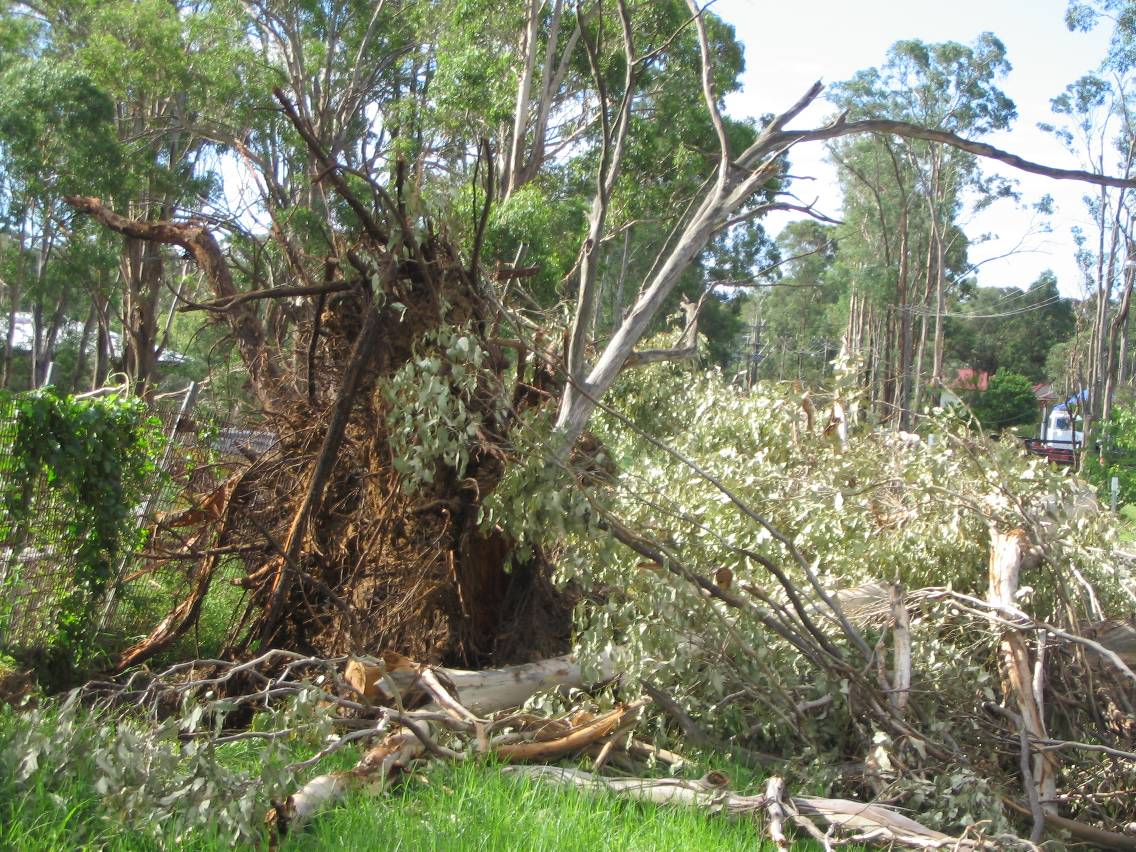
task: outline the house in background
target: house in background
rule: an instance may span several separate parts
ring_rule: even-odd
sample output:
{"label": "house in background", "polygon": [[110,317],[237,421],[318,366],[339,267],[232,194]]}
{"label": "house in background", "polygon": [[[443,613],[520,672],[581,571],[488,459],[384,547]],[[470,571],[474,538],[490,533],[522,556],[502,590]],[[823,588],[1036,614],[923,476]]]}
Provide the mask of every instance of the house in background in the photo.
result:
{"label": "house in background", "polygon": [[975,370],[971,368],[959,368],[957,372],[955,378],[945,385],[940,396],[940,406],[945,408],[964,403],[963,395],[984,392],[988,389],[990,376],[988,371]]}
{"label": "house in background", "polygon": [[[18,311],[9,318],[11,338],[11,357],[18,363],[17,374],[22,376],[26,375],[31,355],[37,344],[34,315],[28,311]],[[94,345],[93,330],[88,327],[86,340],[84,334],[84,324],[76,320],[65,321],[55,329],[55,338],[49,345],[48,369],[44,370],[44,375],[50,375],[51,362],[60,350],[67,347],[77,350]],[[107,339],[108,358],[113,363],[122,356],[123,344],[121,334],[113,330],[108,332]],[[188,362],[187,356],[166,347],[160,354],[159,363],[165,366],[175,366]],[[0,330],[0,354],[6,346],[4,332]],[[47,330],[41,330],[41,334],[48,334]]]}

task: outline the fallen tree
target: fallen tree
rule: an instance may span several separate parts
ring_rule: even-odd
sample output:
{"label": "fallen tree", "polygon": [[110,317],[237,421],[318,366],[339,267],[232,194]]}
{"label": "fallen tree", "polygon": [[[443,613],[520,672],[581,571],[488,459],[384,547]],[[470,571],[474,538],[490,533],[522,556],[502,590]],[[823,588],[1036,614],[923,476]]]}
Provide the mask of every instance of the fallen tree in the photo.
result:
{"label": "fallen tree", "polygon": [[[566,327],[552,311],[525,316],[525,296],[487,282],[481,270],[487,222],[500,183],[511,195],[541,162],[537,150],[526,166],[522,139],[512,139],[506,176],[494,174],[499,157],[483,139],[464,158],[473,161],[471,198],[479,198],[472,232],[463,247],[421,209],[425,163],[416,179],[395,151],[389,171],[377,168],[378,153],[362,166],[348,159],[308,106],[305,75],[291,78],[295,91],[274,90],[279,110],[309,169],[305,196],[322,195],[309,247],[286,227],[275,174],[238,139],[232,143],[262,185],[271,231],[254,248],[280,258],[279,279],[270,287],[254,274],[242,293],[219,241],[200,221],[132,221],[95,197],[69,196],[66,203],[128,239],[180,247],[194,259],[214,298],[180,307],[202,312],[226,326],[248,374],[249,389],[281,438],[272,453],[255,463],[231,496],[225,516],[198,537],[200,549],[242,548],[248,601],[227,642],[233,656],[255,647],[289,647],[329,655],[393,648],[419,659],[467,666],[519,661],[566,652],[572,597],[551,589],[544,552],[509,527],[525,518],[485,524],[486,503],[516,468],[525,468],[549,492],[563,489],[567,476],[602,474],[601,446],[584,435],[587,424],[625,369],[694,357],[698,308],[689,309],[677,346],[641,347],[667,301],[715,237],[778,209],[812,210],[788,200],[780,185],[792,147],[856,134],[885,133],[945,144],[1031,172],[1107,186],[1136,187],[1134,180],[1040,165],[946,131],[882,119],[848,121],[844,115],[813,129],[789,127],[823,92],[819,83],[759,128],[728,127],[720,113],[706,12],[689,0],[677,31],[658,33],[622,0],[609,9],[580,10],[562,65],[577,48],[586,62],[596,116],[585,127],[597,156],[595,189],[570,282],[576,306]],[[705,161],[702,187],[678,216],[634,304],[603,346],[594,334],[600,251],[612,232],[609,211],[632,145],[635,108],[650,99],[650,74],[681,48],[699,57],[698,89],[714,154]],[[200,597],[207,594],[216,560],[205,556],[193,575],[192,592],[149,637],[120,658],[119,669],[143,661],[192,626]],[[528,113],[536,41],[527,35],[518,109]],[[509,284],[527,274],[497,258],[483,258],[498,266],[497,283]],[[561,93],[546,89],[539,97],[540,133],[547,132],[548,101]],[[271,33],[280,22],[257,17],[253,23]],[[351,102],[360,108],[358,80],[351,80]],[[620,69],[615,81],[603,70],[610,60]],[[517,114],[513,132],[523,132],[528,117]],[[536,33],[537,17],[528,15],[526,32]],[[564,70],[545,82],[560,86]],[[557,53],[554,36],[546,62]]]}
{"label": "fallen tree", "polygon": [[[1132,815],[1117,791],[1129,776],[1131,697],[1111,666],[1105,678],[1077,641],[1060,647],[1083,666],[1065,676],[1063,702],[1046,693],[1046,661],[1059,656],[1049,637],[1076,636],[1085,616],[1117,619],[1124,583],[1082,552],[1093,533],[1061,521],[1043,536],[1039,497],[1067,487],[1025,468],[1009,448],[991,448],[955,423],[926,425],[941,441],[934,450],[856,434],[856,391],[844,386],[822,401],[760,389],[750,397],[664,363],[695,354],[697,309],[690,311],[676,347],[639,348],[667,298],[716,233],[786,204],[773,199],[792,145],[863,132],[902,133],[1023,165],[1009,155],[953,136],[892,122],[835,120],[811,131],[788,127],[821,92],[819,85],[760,129],[743,151],[731,150],[712,87],[711,57],[700,11],[690,10],[703,65],[703,97],[720,149],[704,195],[692,198],[627,318],[592,358],[597,263],[643,69],[661,53],[638,54],[626,3],[608,23],[620,39],[622,84],[616,92],[597,61],[595,34],[581,17],[579,30],[599,100],[599,174],[574,283],[577,305],[569,326],[511,303],[506,285],[528,273],[499,267],[496,288],[482,273],[483,230],[495,181],[489,145],[478,145],[478,224],[465,253],[416,208],[422,193],[397,161],[389,179],[346,164],[289,95],[276,92],[280,110],[310,158],[312,185],[329,197],[318,255],[302,253],[276,222],[264,245],[284,259],[284,283],[237,292],[219,243],[197,222],[130,222],[94,198],[68,202],[124,236],[182,247],[193,255],[213,289],[211,301],[189,305],[228,325],[277,443],[219,494],[199,496],[200,524],[186,537],[167,522],[157,543],[182,558],[198,553],[186,599],[117,661],[119,670],[140,664],[192,627],[224,553],[242,560],[245,598],[228,635],[224,682],[241,712],[301,693],[247,660],[253,649],[287,648],[297,656],[279,660],[287,671],[314,669],[343,688],[316,692],[346,713],[382,712],[391,720],[472,725],[533,687],[580,682],[579,669],[563,660],[496,675],[440,669],[543,660],[567,651],[577,592],[600,604],[580,612],[581,659],[595,663],[616,644],[627,684],[649,683],[683,730],[755,755],[778,751],[820,779],[858,794],[946,804],[935,816],[943,826],[995,820],[1004,828],[1024,781],[1034,825],[1054,823],[1057,769],[1079,799],[1060,802],[1090,836]],[[1042,554],[1035,582],[980,606],[990,529],[1022,529]],[[883,618],[859,620],[835,585],[888,577]],[[320,783],[301,803],[402,765],[403,735],[356,772]],[[390,707],[433,678],[450,678],[472,719],[452,719],[441,691],[423,693],[441,709]],[[1049,742],[1110,748],[1106,789],[1087,789],[1096,769],[1088,758],[1055,760]],[[290,308],[292,338],[269,335],[259,306]],[[937,570],[971,599],[917,595]],[[1018,593],[1031,594],[1044,619],[1005,617]],[[1054,176],[1128,186],[1133,182],[1026,165]],[[639,404],[639,421],[620,412],[620,395]],[[586,587],[552,586],[553,569]],[[348,654],[357,657],[345,681],[337,668]],[[1109,742],[1085,742],[1099,721]],[[220,687],[213,674],[193,688]],[[998,695],[1001,670],[1014,674]]]}
{"label": "fallen tree", "polygon": [[[887,807],[866,802],[810,796],[785,796],[783,779],[769,778],[763,795],[741,795],[730,790],[728,777],[714,771],[699,779],[627,777],[622,773],[646,771],[645,758],[671,765],[674,772],[691,766],[694,762],[636,740],[633,729],[650,700],[641,699],[600,712],[579,708],[564,716],[549,716],[512,707],[494,713],[476,712],[461,701],[463,673],[423,666],[390,656],[378,667],[390,693],[363,687],[386,702],[378,705],[349,681],[369,675],[355,661],[325,661],[280,651],[240,664],[202,661],[174,666],[138,689],[138,673],[122,682],[89,683],[82,694],[108,711],[150,712],[178,697],[227,695],[206,703],[205,718],[217,712],[230,713],[239,705],[313,693],[329,712],[333,708],[349,731],[334,737],[311,758],[286,767],[290,777],[319,763],[324,757],[353,743],[379,738],[350,769],[316,775],[268,805],[263,818],[274,838],[295,831],[353,791],[365,787],[385,788],[395,783],[418,762],[431,759],[457,761],[491,757],[505,763],[539,763],[571,757],[590,758],[591,772],[542,764],[504,770],[519,777],[618,795],[657,805],[687,807],[734,817],[764,817],[765,827],[778,848],[788,847],[784,827],[791,825],[826,844],[851,843],[922,848],[1003,848],[1017,838],[949,837]],[[566,660],[479,674],[483,682],[518,678],[533,685],[554,666],[566,672]],[[264,732],[226,730],[206,725],[202,730],[217,744],[264,736]],[[466,678],[464,695],[484,701],[483,683]],[[299,729],[286,726],[270,733],[274,740]],[[621,778],[600,775],[608,766],[619,766]],[[341,680],[335,672],[346,662],[348,674]],[[199,722],[178,725],[192,734]]]}

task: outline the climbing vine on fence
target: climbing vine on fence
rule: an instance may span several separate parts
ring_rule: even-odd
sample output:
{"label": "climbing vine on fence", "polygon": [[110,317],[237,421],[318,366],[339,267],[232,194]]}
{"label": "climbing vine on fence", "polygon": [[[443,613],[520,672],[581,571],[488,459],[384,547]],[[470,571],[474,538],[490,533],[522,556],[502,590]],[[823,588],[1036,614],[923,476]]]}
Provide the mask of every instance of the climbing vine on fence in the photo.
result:
{"label": "climbing vine on fence", "polygon": [[[9,458],[0,478],[0,538],[13,549],[35,542],[36,483],[42,481],[62,503],[65,522],[61,552],[71,555],[60,569],[72,571],[58,615],[56,642],[77,653],[112,574],[118,556],[140,545],[143,533],[135,512],[142,501],[161,434],[141,399],[117,396],[83,399],[59,395],[50,390],[0,394],[0,410],[9,412],[15,422]],[[10,573],[6,581],[15,583],[19,578]]]}

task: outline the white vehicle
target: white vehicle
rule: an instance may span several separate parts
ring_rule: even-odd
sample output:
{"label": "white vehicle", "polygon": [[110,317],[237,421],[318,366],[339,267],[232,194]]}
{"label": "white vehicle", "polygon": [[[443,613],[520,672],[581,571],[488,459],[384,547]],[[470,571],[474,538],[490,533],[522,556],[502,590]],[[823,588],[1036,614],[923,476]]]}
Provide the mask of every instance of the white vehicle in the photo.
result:
{"label": "white vehicle", "polygon": [[1084,442],[1084,434],[1077,429],[1084,427],[1081,418],[1072,413],[1063,405],[1054,409],[1050,414],[1041,437],[1045,443],[1053,446],[1072,449],[1082,447]]}
{"label": "white vehicle", "polygon": [[1053,409],[1042,423],[1040,438],[1025,440],[1025,447],[1029,453],[1046,457],[1049,461],[1058,464],[1073,464],[1076,459],[1076,453],[1084,447],[1083,420],[1068,408],[1068,404],[1060,404]]}

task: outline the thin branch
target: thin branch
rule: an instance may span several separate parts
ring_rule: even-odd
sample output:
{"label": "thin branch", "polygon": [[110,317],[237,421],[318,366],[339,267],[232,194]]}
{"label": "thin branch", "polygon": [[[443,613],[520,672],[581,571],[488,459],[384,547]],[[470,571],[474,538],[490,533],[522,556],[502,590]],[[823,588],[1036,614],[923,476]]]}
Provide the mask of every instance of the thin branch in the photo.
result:
{"label": "thin branch", "polygon": [[780,134],[781,140],[793,143],[824,140],[865,133],[882,133],[944,144],[982,157],[1004,163],[1022,171],[1059,180],[1073,180],[1101,186],[1125,189],[1136,188],[1136,179],[1109,176],[1081,170],[1057,168],[1030,161],[989,144],[970,140],[945,130],[929,128],[907,122],[884,119],[868,119],[850,122],[839,119],[825,127],[799,131],[784,131]]}
{"label": "thin branch", "polygon": [[319,285],[284,287],[275,287],[252,291],[203,303],[187,302],[178,308],[178,312],[188,312],[202,310],[223,313],[239,305],[256,300],[286,298],[313,295],[325,296],[332,293],[350,290],[355,286],[352,282],[334,282],[327,284]]}

